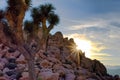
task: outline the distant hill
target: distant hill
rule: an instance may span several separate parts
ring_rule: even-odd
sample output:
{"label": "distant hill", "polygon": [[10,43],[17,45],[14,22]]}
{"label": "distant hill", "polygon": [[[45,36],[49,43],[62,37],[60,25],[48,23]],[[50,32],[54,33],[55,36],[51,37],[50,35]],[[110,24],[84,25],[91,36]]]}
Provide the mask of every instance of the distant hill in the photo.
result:
{"label": "distant hill", "polygon": [[120,76],[120,66],[118,65],[119,66],[114,66],[106,65],[107,71],[109,74],[113,75],[113,76],[117,74],[118,75]]}
{"label": "distant hill", "polygon": [[119,69],[109,69],[111,68],[107,69],[109,74],[113,75],[113,76],[117,74],[120,76],[120,66]]}
{"label": "distant hill", "polygon": [[114,66],[107,65],[105,66],[109,69],[120,69],[120,65]]}

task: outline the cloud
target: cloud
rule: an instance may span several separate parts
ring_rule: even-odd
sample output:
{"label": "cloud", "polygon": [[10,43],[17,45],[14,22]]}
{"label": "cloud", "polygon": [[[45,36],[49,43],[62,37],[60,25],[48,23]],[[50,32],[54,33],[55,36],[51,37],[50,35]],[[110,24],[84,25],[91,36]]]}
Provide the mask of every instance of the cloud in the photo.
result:
{"label": "cloud", "polygon": [[56,0],[50,0],[52,1],[48,0],[32,0],[32,5],[33,7],[37,7],[41,4],[48,3],[54,3],[52,4],[56,3]]}
{"label": "cloud", "polygon": [[114,21],[109,24],[112,26],[114,26],[120,28],[120,23],[118,22],[114,22]]}
{"label": "cloud", "polygon": [[109,38],[114,39],[119,39],[119,35],[116,35],[111,33],[109,36]]}
{"label": "cloud", "polygon": [[94,56],[105,57],[106,56],[107,57],[112,56],[110,54],[106,53],[93,53],[90,55]]}
{"label": "cloud", "polygon": [[95,57],[91,59],[95,60],[93,59],[95,58],[104,64],[104,65],[109,64],[108,62],[113,60],[111,58],[107,58],[98,56],[93,56]]}
{"label": "cloud", "polygon": [[104,43],[98,42],[94,42],[93,41],[92,46],[94,46],[91,51],[94,53],[98,53],[102,51],[103,50],[108,49],[102,44]]}
{"label": "cloud", "polygon": [[97,28],[95,27],[100,28],[104,28],[115,27],[120,28],[120,14],[119,16],[120,13],[113,13],[115,12],[112,13],[101,15],[89,17],[88,19],[74,20],[70,20],[69,18],[69,22],[74,23],[76,24],[74,25],[70,25],[68,28],[68,30],[78,30],[88,28],[92,28],[90,27],[94,28],[92,27]]}
{"label": "cloud", "polygon": [[68,29],[71,30],[77,30],[85,28],[93,27],[94,26],[98,26],[98,24],[93,24],[89,23],[91,24],[84,24],[72,26]]}
{"label": "cloud", "polygon": [[64,35],[64,37],[73,38],[79,38],[84,40],[87,39],[86,35],[84,34],[73,33],[75,34],[70,34]]}

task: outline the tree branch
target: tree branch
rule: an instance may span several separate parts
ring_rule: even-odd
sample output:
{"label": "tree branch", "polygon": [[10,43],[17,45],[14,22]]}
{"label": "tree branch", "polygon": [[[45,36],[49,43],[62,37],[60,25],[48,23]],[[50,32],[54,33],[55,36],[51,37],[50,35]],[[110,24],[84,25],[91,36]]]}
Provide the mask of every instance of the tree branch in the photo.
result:
{"label": "tree branch", "polygon": [[48,27],[48,32],[50,32],[54,27],[53,23],[52,25],[51,23]]}

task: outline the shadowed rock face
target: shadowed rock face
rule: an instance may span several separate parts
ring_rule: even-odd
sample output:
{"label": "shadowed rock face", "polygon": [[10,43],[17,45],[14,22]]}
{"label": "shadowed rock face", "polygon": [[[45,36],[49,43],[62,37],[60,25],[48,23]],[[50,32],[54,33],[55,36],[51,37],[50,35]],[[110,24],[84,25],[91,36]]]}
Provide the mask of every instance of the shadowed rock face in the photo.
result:
{"label": "shadowed rock face", "polygon": [[105,67],[102,63],[99,63],[101,62],[97,60],[93,60],[93,72],[94,72],[99,75],[102,76],[106,76],[107,75],[107,71]]}
{"label": "shadowed rock face", "polygon": [[[85,57],[83,53],[81,61],[81,67],[88,69],[90,71],[100,75],[103,76],[107,75],[107,71],[104,65],[97,60],[92,60],[88,58]],[[74,44],[75,46],[74,40],[72,39],[68,40],[67,38],[63,38],[63,36],[61,32],[56,32],[55,35],[51,36],[49,40],[51,43],[53,41],[52,45],[50,42],[49,45],[52,46],[58,46],[56,48],[61,46],[62,48],[66,48],[65,47],[71,45],[69,44]],[[68,51],[69,53],[65,53],[69,55],[70,55],[70,53],[69,51],[71,50]],[[55,52],[59,52],[59,48],[58,50]],[[65,46],[64,45],[65,43]],[[63,51],[64,53],[64,50]]]}
{"label": "shadowed rock face", "polygon": [[106,68],[100,61],[96,60],[92,60],[88,58],[87,58],[84,56],[82,56],[81,65],[82,67],[88,69],[88,70],[97,74],[100,76],[106,76],[107,75],[107,71]]}
{"label": "shadowed rock face", "polygon": [[[82,55],[81,53],[81,63],[79,67],[78,67],[76,62],[75,60],[76,58],[72,56],[71,55],[71,51],[69,47],[70,46],[75,44],[73,39],[63,38],[63,36],[61,32],[58,32],[53,35],[50,35],[49,38],[48,42],[47,53],[45,54],[43,50],[41,50],[36,54],[35,59],[35,68],[38,79],[47,80],[119,80],[119,76],[116,75],[115,77],[109,76],[105,67],[102,63],[97,60],[92,60],[84,56],[84,52]],[[16,50],[12,51],[10,51],[10,48],[6,46],[1,43],[0,44],[0,80],[11,80],[15,79],[20,80],[28,80],[28,69],[25,58],[24,57],[20,52]],[[0,39],[2,39],[2,34],[4,35],[2,31],[0,29]],[[0,27],[4,25],[1,25],[0,23]],[[3,47],[4,45],[4,49]]]}

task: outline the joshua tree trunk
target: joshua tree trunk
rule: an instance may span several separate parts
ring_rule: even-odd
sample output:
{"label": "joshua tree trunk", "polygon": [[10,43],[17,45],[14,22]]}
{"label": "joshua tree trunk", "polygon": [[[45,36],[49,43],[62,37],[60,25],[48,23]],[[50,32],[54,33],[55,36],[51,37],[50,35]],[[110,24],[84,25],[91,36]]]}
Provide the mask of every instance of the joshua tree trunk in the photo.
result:
{"label": "joshua tree trunk", "polygon": [[25,46],[19,45],[21,46],[17,46],[19,51],[22,53],[23,53],[23,56],[24,54],[26,61],[27,59],[28,70],[29,76],[29,80],[37,80],[36,77],[36,75],[34,65],[34,55],[31,54],[28,50],[23,47]]}
{"label": "joshua tree trunk", "polygon": [[46,54],[47,51],[48,42],[49,36],[48,38],[48,33],[46,34],[47,33],[42,33],[44,34],[42,40],[41,39],[42,43],[42,48]]}
{"label": "joshua tree trunk", "polygon": [[45,48],[45,52],[47,52],[48,43],[49,39],[49,36],[47,36],[47,38]]}
{"label": "joshua tree trunk", "polygon": [[48,29],[46,25],[46,20],[43,20],[43,22],[42,27],[43,25],[42,30],[43,36],[42,34],[43,44],[43,48],[44,52],[47,52],[48,43],[49,39],[49,34],[50,32],[53,28],[53,24],[49,25]]}
{"label": "joshua tree trunk", "polygon": [[[23,30],[22,25],[26,10],[30,7],[29,6],[26,2],[28,0],[14,0],[15,2],[15,4],[11,6],[10,4],[12,0],[8,0],[8,4],[9,6],[5,14],[5,17],[7,20],[11,30],[12,35],[13,33],[12,37],[10,37],[10,39],[14,40],[13,43],[10,42],[12,41],[8,41],[9,37],[7,36],[3,33],[3,36],[0,34],[0,39],[2,39],[2,37],[6,37],[5,38],[7,43],[9,42],[11,45],[7,44],[8,46],[10,46],[14,43],[14,45],[17,47],[15,48],[19,50],[21,54],[23,54],[26,60],[27,60],[28,68],[29,76],[29,80],[36,80],[36,76],[34,66],[34,56],[32,54],[32,50],[31,52],[24,47],[25,43],[25,41],[23,37]],[[1,40],[1,42],[5,42],[5,40]],[[18,3],[19,1],[19,5]],[[1,29],[0,31],[2,31]]]}
{"label": "joshua tree trunk", "polygon": [[28,68],[29,76],[29,80],[37,80],[36,77],[36,75],[34,65],[34,58],[35,57],[31,56],[30,60],[28,60],[27,64],[28,62]]}

